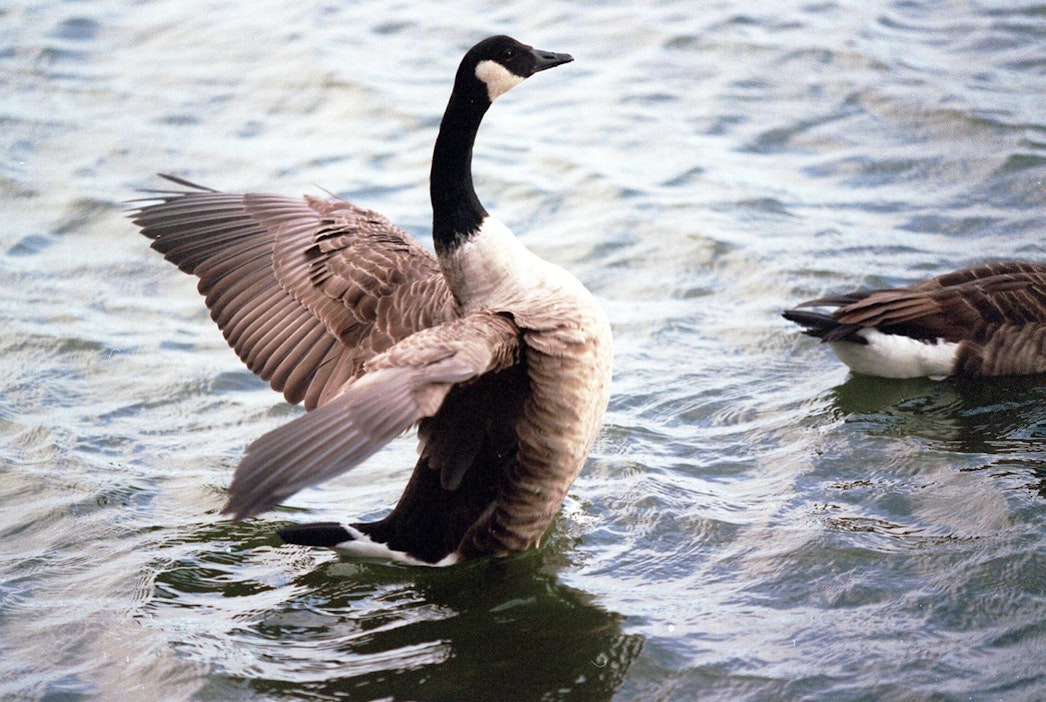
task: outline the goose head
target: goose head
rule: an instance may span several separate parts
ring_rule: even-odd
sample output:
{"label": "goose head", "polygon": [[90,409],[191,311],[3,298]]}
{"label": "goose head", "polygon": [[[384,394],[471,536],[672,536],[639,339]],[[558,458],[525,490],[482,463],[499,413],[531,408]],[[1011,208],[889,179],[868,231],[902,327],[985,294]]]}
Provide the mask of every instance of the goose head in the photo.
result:
{"label": "goose head", "polygon": [[573,61],[571,55],[535,49],[508,36],[500,35],[487,38],[470,49],[461,62],[456,79],[456,90],[485,96],[488,105],[527,78],[538,72]]}

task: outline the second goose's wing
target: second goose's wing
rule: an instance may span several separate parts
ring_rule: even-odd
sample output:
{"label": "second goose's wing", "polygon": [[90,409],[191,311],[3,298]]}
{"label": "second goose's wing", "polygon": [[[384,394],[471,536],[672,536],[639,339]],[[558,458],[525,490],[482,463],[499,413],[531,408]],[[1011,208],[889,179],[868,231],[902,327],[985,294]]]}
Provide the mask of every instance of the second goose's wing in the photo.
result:
{"label": "second goose's wing", "polygon": [[841,340],[861,327],[876,327],[884,331],[925,339],[939,338],[957,342],[976,337],[984,329],[1007,325],[1020,325],[1046,322],[1046,265],[1030,263],[995,263],[949,273],[909,287],[858,292],[804,302],[798,307],[837,306],[831,319],[839,325],[823,336],[825,341]]}
{"label": "second goose's wing", "polygon": [[210,313],[230,344],[247,366],[293,403],[303,401],[309,410],[330,400],[348,380],[362,373],[363,363],[414,332],[453,319],[451,296],[435,258],[404,232],[377,213],[337,200],[257,194],[226,194],[166,176],[188,190],[156,193],[157,203],[140,207],[130,216],[157,250],[183,271],[197,276]]}
{"label": "second goose's wing", "polygon": [[520,331],[509,318],[489,313],[477,313],[416,333],[367,362],[365,374],[347,384],[343,391],[323,406],[264,435],[249,446],[231,484],[229,500],[223,511],[241,519],[262,512],[303,488],[349,470],[425,417],[434,416],[454,386],[517,364],[520,354]]}

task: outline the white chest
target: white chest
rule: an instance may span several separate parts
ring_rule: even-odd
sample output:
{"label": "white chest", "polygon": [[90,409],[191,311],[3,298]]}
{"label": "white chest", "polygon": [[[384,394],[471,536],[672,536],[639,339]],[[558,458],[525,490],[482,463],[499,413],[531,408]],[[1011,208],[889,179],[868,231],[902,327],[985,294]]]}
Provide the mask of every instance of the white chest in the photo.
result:
{"label": "white chest", "polygon": [[487,217],[476,236],[439,261],[464,314],[481,309],[511,312],[518,315],[535,312],[550,305],[566,308],[579,305],[586,307],[595,304],[590,294],[575,277],[560,267],[543,260],[532,253],[497,218]]}

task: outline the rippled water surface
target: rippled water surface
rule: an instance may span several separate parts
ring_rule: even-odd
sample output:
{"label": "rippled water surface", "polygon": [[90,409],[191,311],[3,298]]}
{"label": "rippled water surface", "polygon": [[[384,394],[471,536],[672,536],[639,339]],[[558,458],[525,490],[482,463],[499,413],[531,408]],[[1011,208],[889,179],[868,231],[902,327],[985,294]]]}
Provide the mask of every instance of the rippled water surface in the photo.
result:
{"label": "rippled water surface", "polygon": [[[856,377],[778,316],[784,306],[828,291],[903,283],[987,260],[1046,258],[1046,5],[1034,2],[458,2],[16,2],[0,7],[0,545],[0,699],[694,700],[699,699],[1037,700],[1046,697],[1046,385],[1039,377],[980,383],[891,382]],[[246,443],[299,413],[241,366],[209,319],[192,280],[161,260],[124,217],[125,203],[164,170],[219,188],[338,194],[381,211],[428,243],[427,175],[431,146],[456,65],[467,46],[495,32],[576,56],[575,63],[534,77],[492,109],[476,145],[476,183],[485,203],[537,253],[574,271],[602,299],[615,325],[615,390],[603,435],[540,551],[438,571],[359,563],[279,544],[273,527],[291,522],[379,516],[395,502],[413,464],[413,439],[399,440],[355,472],[307,491],[259,519],[233,526],[217,512]]]}

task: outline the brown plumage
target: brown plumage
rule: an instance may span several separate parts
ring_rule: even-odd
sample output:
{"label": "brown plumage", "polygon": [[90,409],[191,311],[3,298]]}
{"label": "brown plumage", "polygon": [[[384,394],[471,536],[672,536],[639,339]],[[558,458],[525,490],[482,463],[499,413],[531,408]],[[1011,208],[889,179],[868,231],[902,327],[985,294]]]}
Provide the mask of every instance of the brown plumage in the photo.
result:
{"label": "brown plumage", "polygon": [[[831,344],[845,361],[854,356],[862,372],[893,377],[932,375],[992,376],[1046,372],[1046,264],[1015,262],[989,264],[956,271],[906,287],[856,292],[807,301],[784,313],[785,317],[806,327],[805,332]],[[919,364],[906,365],[907,357],[897,359],[875,358],[875,348],[858,349],[887,341],[890,336],[948,348],[952,352],[950,369],[941,365],[939,373],[918,373]],[[807,311],[814,306],[834,308],[829,314]],[[937,355],[935,363],[946,364],[944,353]],[[870,336],[871,329],[888,337]],[[921,351],[917,345],[911,345],[913,353]]]}

